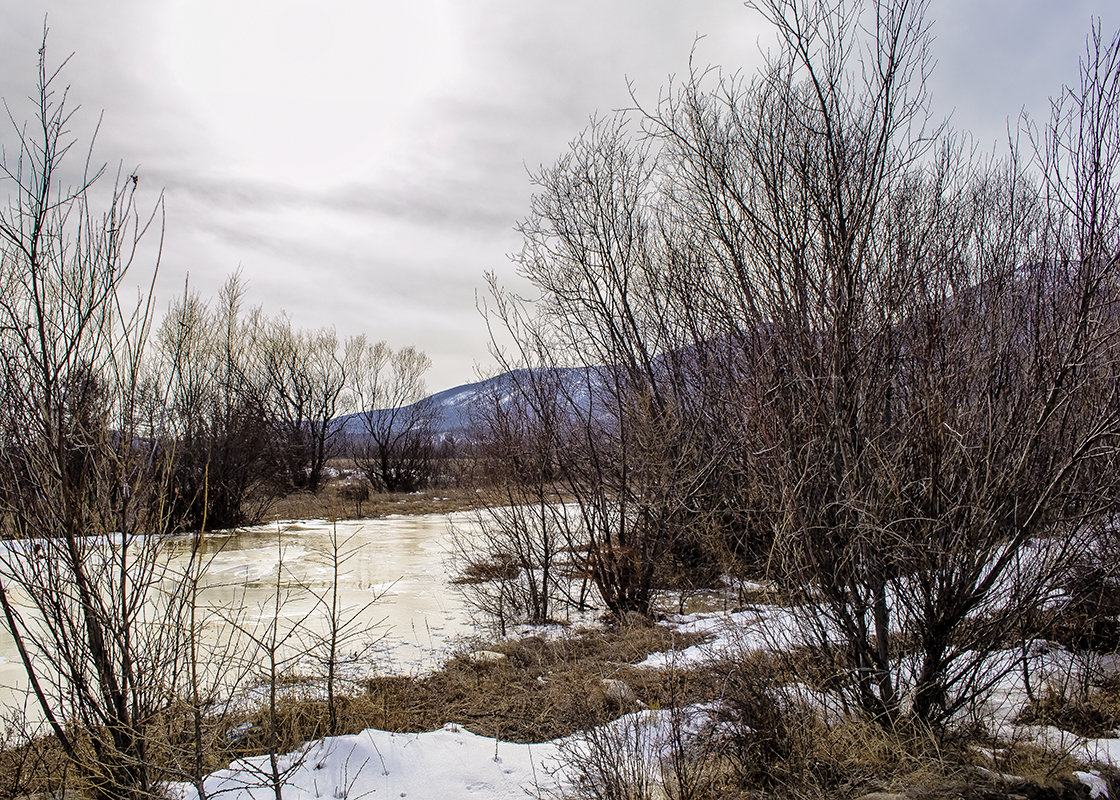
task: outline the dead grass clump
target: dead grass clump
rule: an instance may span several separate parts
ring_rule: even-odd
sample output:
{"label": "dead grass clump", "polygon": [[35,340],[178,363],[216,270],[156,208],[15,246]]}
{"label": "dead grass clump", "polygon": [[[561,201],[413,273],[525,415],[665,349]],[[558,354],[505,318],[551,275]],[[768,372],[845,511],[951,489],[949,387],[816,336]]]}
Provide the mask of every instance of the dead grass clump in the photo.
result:
{"label": "dead grass clump", "polygon": [[[1009,744],[994,743],[990,750],[973,749],[971,762],[973,781],[959,793],[966,800],[986,800],[1014,796],[1038,800],[1083,800],[1091,795],[1087,787],[1072,774],[1076,771],[1086,771],[1087,767],[1070,756],[1068,752],[1042,747],[1030,741],[1017,741]],[[1120,772],[1114,769],[1096,770],[1108,787],[1109,796],[1115,796],[1120,787]],[[996,794],[1001,785],[1005,794]]]}
{"label": "dead grass clump", "polygon": [[[690,683],[688,689],[668,690],[656,680],[656,671],[634,669],[629,662],[639,661],[650,653],[693,643],[701,637],[681,637],[658,625],[624,626],[603,632],[573,633],[552,641],[539,637],[488,645],[505,658],[494,660],[472,660],[467,653],[452,659],[439,671],[422,677],[386,676],[370,679],[363,694],[336,698],[338,723],[334,733],[355,733],[370,727],[399,732],[419,732],[435,729],[454,721],[476,733],[516,742],[536,742],[562,737],[588,726],[606,722],[640,707],[636,700],[612,696],[603,679],[622,680],[633,689],[636,698],[654,706],[684,691],[688,698],[698,699],[705,690],[700,682]],[[280,751],[294,750],[302,743],[329,734],[325,700],[289,696],[282,701],[278,710]],[[261,720],[261,724],[239,742],[233,757],[260,754],[269,738],[262,721],[268,717],[263,712],[245,721]]]}
{"label": "dead grass clump", "polygon": [[39,795],[45,797],[59,796],[74,779],[69,760],[52,736],[40,736],[27,741],[18,741],[9,732],[0,745],[0,797],[9,798]]}
{"label": "dead grass clump", "polygon": [[[826,711],[813,701],[805,682],[798,680],[807,664],[820,663],[818,680],[826,684],[830,661],[806,649],[792,654],[751,652],[705,667],[690,679],[701,680],[707,687],[696,694],[713,697],[703,738],[704,751],[695,755],[709,765],[707,783],[711,797],[735,796],[754,798],[855,798],[876,792],[896,793],[909,798],[1004,797],[1008,787],[993,771],[980,775],[965,738],[948,738],[925,727],[903,722],[892,727],[858,716]],[[983,784],[991,790],[988,794],[969,792]]]}
{"label": "dead grass clump", "polygon": [[725,675],[720,703],[716,711],[718,728],[723,731],[722,749],[742,783],[747,785],[760,783],[767,785],[782,781],[785,773],[804,772],[807,766],[802,757],[807,749],[800,737],[819,734],[816,715],[808,711],[784,689],[785,681],[775,659],[766,654],[758,653],[739,659]]}
{"label": "dead grass clump", "polygon": [[937,733],[923,726],[900,723],[892,727],[861,717],[848,717],[828,726],[814,747],[819,748],[819,758],[828,763],[831,770],[849,786],[899,790],[909,787],[928,787],[954,785],[972,773],[966,764],[966,750],[959,743],[947,741]]}
{"label": "dead grass clump", "polygon": [[1048,623],[1046,638],[1075,651],[1085,651],[1095,653],[1114,653],[1120,650],[1120,627],[1117,623],[1117,616],[1101,613],[1083,604],[1079,604],[1059,610]]}
{"label": "dead grass clump", "polygon": [[461,570],[462,574],[454,579],[452,583],[458,585],[469,585],[485,583],[500,580],[512,580],[520,574],[521,569],[512,555],[502,554],[487,560],[472,560],[466,563]]}
{"label": "dead grass clump", "polygon": [[626,681],[638,699],[652,705],[659,701],[645,672],[629,665],[653,652],[665,650],[682,640],[660,626],[625,626],[602,632],[574,633],[552,641],[537,636],[491,646],[506,658],[495,661],[475,662],[464,656],[452,659],[441,671],[420,679],[380,678],[369,681],[368,694],[375,712],[374,724],[387,730],[408,731],[428,730],[449,722],[458,722],[474,732],[518,742],[541,741],[565,736],[590,725],[602,723],[638,707],[637,703],[610,696],[603,679]]}
{"label": "dead grass clump", "polygon": [[1038,698],[1026,706],[1017,718],[1018,723],[1026,725],[1048,725],[1089,738],[1098,738],[1108,736],[1120,728],[1120,687],[1111,686],[1092,691],[1083,699],[1072,698],[1062,692],[1049,689]]}
{"label": "dead grass clump", "polygon": [[198,716],[186,705],[172,705],[164,710],[158,717],[150,720],[148,757],[163,779],[178,782],[192,782],[199,776],[203,776],[228,765],[232,759],[262,752],[259,720],[265,717],[242,710],[216,709]]}
{"label": "dead grass clump", "polygon": [[994,749],[990,759],[973,748],[968,737],[953,738],[924,727],[903,722],[891,727],[862,717],[831,718],[827,725],[819,712],[800,709],[801,716],[786,716],[786,724],[801,725],[788,740],[794,747],[773,762],[769,796],[808,798],[856,798],[881,792],[913,800],[1003,800],[1010,797],[1025,800],[1071,800],[1087,796],[1084,786],[1072,775],[1074,770],[1086,768],[1065,755],[1026,744]]}
{"label": "dead grass clump", "polygon": [[660,704],[650,703],[651,713],[627,716],[605,727],[586,726],[571,741],[562,753],[578,779],[573,793],[581,800],[640,800],[665,797],[674,800],[706,800],[717,798],[813,798],[859,796],[862,788],[879,786],[867,777],[882,775],[886,764],[895,769],[899,759],[885,755],[877,744],[864,768],[859,749],[851,741],[835,740],[819,709],[808,706],[796,692],[787,688],[781,663],[769,654],[749,653],[741,657],[682,670],[647,671],[648,686],[639,683],[635,689],[652,698],[654,689],[660,694]]}

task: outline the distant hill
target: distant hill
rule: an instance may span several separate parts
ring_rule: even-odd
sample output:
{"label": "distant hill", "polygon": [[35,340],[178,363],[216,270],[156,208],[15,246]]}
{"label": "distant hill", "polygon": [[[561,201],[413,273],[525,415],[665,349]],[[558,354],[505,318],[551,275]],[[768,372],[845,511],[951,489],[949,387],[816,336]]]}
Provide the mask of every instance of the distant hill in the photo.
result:
{"label": "distant hill", "polygon": [[[434,405],[436,417],[435,434],[437,438],[453,437],[459,439],[471,437],[472,419],[472,409],[481,398],[497,396],[503,401],[508,400],[520,380],[525,380],[528,370],[514,370],[486,380],[457,386],[432,395],[426,400]],[[594,375],[586,368],[551,368],[550,372],[560,376],[566,385],[566,390],[571,398],[585,407],[590,406],[589,375],[594,383]],[[363,424],[359,414],[351,414],[343,418],[343,424],[346,434],[359,437],[364,433]],[[379,409],[376,414],[385,413]]]}

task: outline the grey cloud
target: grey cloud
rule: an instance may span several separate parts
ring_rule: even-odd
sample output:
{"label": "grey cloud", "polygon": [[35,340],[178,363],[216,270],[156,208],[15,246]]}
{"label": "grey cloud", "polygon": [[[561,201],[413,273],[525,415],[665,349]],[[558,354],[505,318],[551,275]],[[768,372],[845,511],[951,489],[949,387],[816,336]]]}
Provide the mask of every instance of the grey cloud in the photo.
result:
{"label": "grey cloud", "polygon": [[481,182],[476,184],[461,180],[434,181],[426,186],[411,184],[406,180],[371,183],[343,184],[329,188],[313,189],[276,182],[240,179],[203,178],[156,173],[152,178],[165,186],[171,205],[179,197],[217,212],[258,214],[302,208],[363,217],[379,217],[420,226],[474,230],[513,225],[514,221],[501,193]]}
{"label": "grey cloud", "polygon": [[[697,63],[753,70],[772,35],[739,0],[566,0],[562,3],[477,0],[450,23],[466,57],[445,59],[430,45],[451,40],[425,34],[434,22],[413,15],[401,32],[419,63],[445,72],[413,84],[407,67],[361,73],[362,61],[330,60],[327,39],[308,31],[307,73],[324,79],[322,97],[289,96],[254,56],[276,38],[253,39],[253,7],[243,5],[246,70],[191,83],[192,58],[206,57],[198,45],[172,59],[163,51],[178,41],[177,19],[195,20],[193,7],[130,0],[51,0],[52,53],[78,52],[67,74],[85,125],[106,109],[98,157],[140,166],[141,188],[166,187],[167,231],[163,276],[170,293],[181,291],[184,270],[204,295],[215,291],[225,273],[244,264],[254,302],[290,310],[303,325],[324,325],[420,345],[438,358],[434,385],[467,379],[468,364],[485,356],[485,333],[479,334],[473,294],[487,268],[513,274],[504,256],[518,245],[512,226],[526,213],[531,190],[526,170],[553,163],[593,115],[630,105],[627,78],[644,104],[654,103],[671,75],[685,72],[694,42]],[[938,115],[956,107],[955,124],[990,142],[1023,105],[1045,114],[1046,98],[1075,76],[1091,12],[1102,14],[1106,35],[1120,25],[1120,6],[1112,0],[987,0],[931,0],[938,66],[931,85]],[[42,16],[36,3],[14,4],[0,33],[0,92],[17,104],[31,91]],[[350,16],[317,10],[323,33]],[[280,122],[314,122],[287,138]],[[395,98],[400,93],[416,103],[380,106],[375,98]],[[403,92],[379,94],[372,82],[390,82]],[[274,105],[253,103],[258,88]],[[222,106],[207,93],[227,89]],[[359,66],[350,70],[324,70],[327,64]],[[0,145],[12,141],[0,123]]]}
{"label": "grey cloud", "polygon": [[248,286],[248,303],[262,305],[269,314],[284,308],[298,325],[309,327],[334,326],[342,336],[360,333],[397,344],[415,344],[436,359],[429,383],[436,390],[470,379],[474,363],[487,360],[487,332],[475,306],[475,295],[482,287],[482,271],[501,264],[488,263],[496,249],[464,241],[461,247],[445,242],[436,253],[422,246],[414,235],[383,242],[361,239],[344,241],[242,225],[236,218],[217,220],[195,235],[201,237],[178,251],[177,258],[190,258],[190,254],[230,254],[220,270],[210,267],[206,276],[196,267],[192,284],[208,295],[207,283],[216,288],[225,274],[240,266]]}

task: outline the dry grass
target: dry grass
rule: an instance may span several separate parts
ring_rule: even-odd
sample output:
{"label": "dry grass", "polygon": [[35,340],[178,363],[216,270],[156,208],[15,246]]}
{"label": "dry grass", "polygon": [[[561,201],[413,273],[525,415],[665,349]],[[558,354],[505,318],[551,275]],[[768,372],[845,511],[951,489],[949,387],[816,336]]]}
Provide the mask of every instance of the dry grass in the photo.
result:
{"label": "dry grass", "polygon": [[1024,744],[1001,749],[994,760],[979,755],[964,741],[947,741],[922,729],[903,725],[893,728],[855,717],[834,720],[826,726],[819,716],[796,710],[784,717],[786,750],[767,758],[765,753],[746,770],[740,762],[723,771],[730,777],[722,793],[710,797],[738,797],[752,800],[854,798],[878,794],[912,800],[1080,800],[1088,796],[1084,788],[1071,774],[1073,770],[1085,768],[1067,757]]}
{"label": "dry grass", "polygon": [[[466,654],[452,659],[439,671],[424,677],[387,676],[369,679],[365,695],[346,698],[340,713],[341,728],[350,733],[370,727],[399,732],[415,732],[435,729],[449,722],[459,723],[475,733],[517,742],[534,742],[565,736],[588,725],[598,724],[638,708],[637,704],[608,699],[602,679],[623,679],[633,688],[637,698],[652,706],[672,701],[663,674],[630,666],[650,653],[695,643],[700,637],[679,637],[660,626],[634,625],[601,632],[576,633],[552,642],[536,637],[491,646],[506,657],[496,661],[474,661]],[[304,741],[323,729],[326,709],[321,701],[309,700],[287,703],[285,740]],[[703,681],[696,680],[682,692],[691,701],[704,695]],[[680,686],[671,691],[682,693]]]}
{"label": "dry grass", "polygon": [[53,737],[42,737],[25,744],[5,743],[0,752],[0,798],[10,798],[38,794],[48,797],[52,797],[74,781],[69,762]]}
{"label": "dry grass", "polygon": [[462,569],[462,574],[451,581],[456,585],[468,585],[485,584],[497,580],[512,580],[518,577],[521,570],[511,555],[506,555],[483,561],[470,561]]}
{"label": "dry grass", "polygon": [[1120,728],[1120,687],[1111,685],[1095,689],[1082,699],[1072,699],[1055,690],[1049,689],[1035,701],[1026,706],[1017,718],[1017,722],[1026,725],[1050,725],[1089,738],[1097,738],[1115,735],[1115,731]]}
{"label": "dry grass", "polygon": [[[455,721],[476,733],[518,743],[549,740],[585,731],[638,708],[638,703],[608,698],[602,679],[622,679],[649,708],[678,709],[718,700],[713,732],[700,737],[699,749],[683,752],[683,773],[697,777],[686,796],[691,800],[809,798],[855,799],[872,792],[890,792],[911,800],[986,800],[1014,796],[1035,800],[1062,800],[1081,796],[1070,774],[1077,766],[1071,759],[1024,745],[1000,748],[994,760],[980,755],[963,740],[949,741],[903,724],[893,729],[859,718],[824,719],[785,688],[792,683],[792,660],[760,653],[678,669],[650,670],[631,666],[650,653],[691,646],[701,637],[676,635],[660,625],[632,624],[601,631],[573,632],[552,641],[538,637],[487,645],[504,658],[479,659],[464,652],[433,674],[416,677],[388,676],[369,679],[364,693],[339,699],[338,728],[330,732],[325,700],[287,696],[279,712],[278,749],[283,753],[329,733],[354,733],[369,727],[401,732],[421,732]],[[9,749],[0,754],[0,797],[10,797],[17,784],[25,792],[58,789],[63,761],[52,742],[43,739],[28,750]],[[241,756],[265,753],[268,737],[263,711],[213,722],[204,738],[217,745],[205,755],[204,771],[210,772]],[[170,769],[190,773],[188,718],[170,719],[159,757]],[[224,735],[239,723],[256,723],[252,733],[231,743]],[[1023,776],[1009,783],[999,775]]]}
{"label": "dry grass", "polygon": [[480,503],[478,492],[472,489],[448,488],[431,489],[413,493],[381,493],[371,492],[368,500],[362,502],[359,510],[356,503],[343,497],[338,484],[330,484],[317,494],[306,492],[294,493],[278,500],[271,506],[264,521],[300,519],[333,519],[344,520],[353,519],[382,518],[393,514],[410,515],[437,513],[447,513],[477,508]]}

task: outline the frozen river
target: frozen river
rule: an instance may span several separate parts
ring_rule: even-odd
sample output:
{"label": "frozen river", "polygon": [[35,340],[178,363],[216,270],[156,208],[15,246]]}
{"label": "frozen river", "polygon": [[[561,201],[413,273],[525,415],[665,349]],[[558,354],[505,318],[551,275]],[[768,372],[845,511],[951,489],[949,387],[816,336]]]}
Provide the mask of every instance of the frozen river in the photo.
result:
{"label": "frozen river", "polygon": [[[361,652],[360,661],[345,671],[355,674],[412,674],[436,667],[446,656],[456,636],[470,631],[466,610],[449,577],[446,562],[450,525],[470,523],[470,515],[435,514],[339,522],[336,531],[342,557],[338,585],[343,618],[356,617],[349,629],[355,633],[345,646],[345,653]],[[285,657],[310,635],[325,633],[327,614],[316,596],[328,598],[334,582],[331,553],[332,527],[325,521],[281,522],[239,530],[207,533],[204,542],[206,568],[201,580],[200,605],[205,649],[215,647],[237,657],[252,650],[245,637],[266,635],[274,614],[278,586],[281,593],[277,629],[281,635],[293,629]],[[0,635],[0,705],[21,702],[26,681],[11,637],[4,629]],[[307,658],[287,664],[289,672],[303,675],[310,669]],[[186,563],[186,544],[172,554],[172,572],[177,562]]]}
{"label": "frozen river", "polygon": [[[440,514],[339,522],[336,533],[342,560],[339,573],[340,602],[346,615],[361,611],[353,628],[369,627],[379,642],[374,654],[374,666],[380,671],[406,674],[438,666],[456,635],[469,631],[464,606],[450,582],[446,560],[450,517]],[[323,521],[285,522],[207,536],[206,553],[211,558],[203,578],[203,600],[211,606],[240,608],[257,623],[271,618],[279,563],[283,618],[321,632],[327,619],[315,598],[327,594],[334,581],[331,560],[331,525]],[[470,516],[460,515],[457,524],[467,524]]]}

